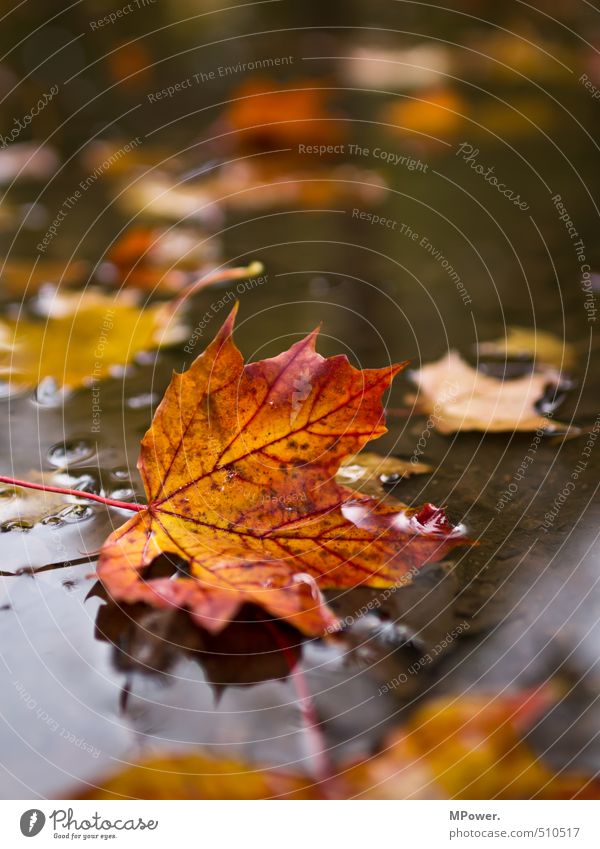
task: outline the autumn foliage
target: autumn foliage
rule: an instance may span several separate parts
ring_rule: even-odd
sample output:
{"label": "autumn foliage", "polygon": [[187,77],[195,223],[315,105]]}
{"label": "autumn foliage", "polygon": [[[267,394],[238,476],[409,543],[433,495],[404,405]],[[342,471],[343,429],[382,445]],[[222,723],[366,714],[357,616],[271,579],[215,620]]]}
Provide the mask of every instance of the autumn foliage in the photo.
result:
{"label": "autumn foliage", "polygon": [[[381,397],[402,365],[363,370],[352,367],[344,355],[325,359],[315,351],[315,331],[275,358],[246,365],[232,338],[235,309],[204,353],[182,374],[175,374],[143,440],[138,464],[149,503],[107,539],[101,553],[97,574],[115,600],[188,608],[197,624],[214,633],[224,628],[245,601],[261,606],[270,617],[283,618],[311,637],[336,628],[336,619],[321,597],[321,588],[384,587],[404,584],[424,563],[442,558],[452,547],[464,541],[463,533],[449,524],[442,510],[426,504],[420,511],[383,503],[338,484],[334,479],[342,460],[385,432]],[[162,555],[170,556],[176,576],[153,576],[148,567]]]}

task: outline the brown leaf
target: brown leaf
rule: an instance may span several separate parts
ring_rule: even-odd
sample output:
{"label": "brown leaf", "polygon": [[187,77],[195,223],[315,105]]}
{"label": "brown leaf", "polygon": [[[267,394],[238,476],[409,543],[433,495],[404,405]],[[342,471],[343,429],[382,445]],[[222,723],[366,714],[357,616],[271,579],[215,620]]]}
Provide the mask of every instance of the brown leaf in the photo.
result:
{"label": "brown leaf", "polygon": [[535,408],[535,403],[542,398],[546,385],[558,385],[558,374],[549,372],[533,373],[511,380],[502,380],[482,373],[473,368],[455,351],[449,351],[443,358],[412,373],[411,377],[419,388],[418,402],[420,410],[430,415],[433,424],[440,433],[448,434],[459,431],[477,430],[494,432],[513,431],[532,431],[542,429],[550,433],[563,433],[569,430],[567,426],[540,415]]}

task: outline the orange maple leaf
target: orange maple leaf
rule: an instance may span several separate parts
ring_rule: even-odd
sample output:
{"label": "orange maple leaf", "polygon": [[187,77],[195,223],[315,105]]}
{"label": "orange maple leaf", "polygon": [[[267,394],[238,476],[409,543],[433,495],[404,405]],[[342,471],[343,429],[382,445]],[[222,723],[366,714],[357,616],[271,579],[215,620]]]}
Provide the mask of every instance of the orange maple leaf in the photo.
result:
{"label": "orange maple leaf", "polygon": [[[317,330],[275,358],[246,365],[232,338],[235,308],[213,341],[184,374],[175,374],[142,442],[138,464],[149,504],[107,539],[101,551],[97,574],[115,600],[188,608],[197,623],[212,632],[219,632],[246,601],[257,604],[272,616],[285,619],[307,635],[318,635],[337,627],[336,619],[321,597],[320,588],[389,587],[408,582],[413,571],[465,541],[462,531],[449,525],[443,511],[428,504],[419,511],[383,503],[337,484],[334,477],[343,459],[385,432],[381,396],[402,365],[366,370],[354,369],[344,355],[325,359],[315,352]],[[175,578],[144,576],[144,570],[162,553],[186,565]]]}

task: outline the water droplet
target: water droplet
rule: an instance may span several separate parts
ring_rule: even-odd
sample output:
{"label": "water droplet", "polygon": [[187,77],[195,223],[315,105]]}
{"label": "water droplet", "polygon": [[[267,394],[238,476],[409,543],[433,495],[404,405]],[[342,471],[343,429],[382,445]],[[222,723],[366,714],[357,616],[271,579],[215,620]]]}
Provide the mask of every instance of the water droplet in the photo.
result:
{"label": "water droplet", "polygon": [[80,462],[93,456],[95,450],[91,443],[84,439],[73,439],[53,445],[48,452],[48,460],[54,467],[63,467]]}
{"label": "water droplet", "polygon": [[366,469],[362,466],[358,464],[353,464],[349,465],[342,465],[338,472],[337,477],[349,482],[352,483],[356,482],[362,478],[366,474]]}
{"label": "water droplet", "polygon": [[132,409],[140,409],[152,407],[158,400],[156,393],[146,393],[128,398],[126,402],[127,406]]}
{"label": "water droplet", "polygon": [[108,370],[111,377],[116,378],[123,378],[129,375],[135,373],[132,367],[126,364],[112,364]]}
{"label": "water droplet", "polygon": [[136,355],[135,359],[138,364],[143,365],[154,365],[156,361],[157,357],[157,351],[139,351]]}
{"label": "water droplet", "polygon": [[16,392],[9,382],[5,381],[0,381],[0,399],[8,398]]}
{"label": "water droplet", "polygon": [[32,529],[33,525],[29,522],[25,520],[18,520],[14,519],[3,522],[0,526],[0,532],[4,533],[6,532],[15,531],[26,532]]}
{"label": "water droplet", "polygon": [[51,515],[46,517],[41,520],[41,524],[45,526],[57,527],[64,524],[63,519],[59,516],[55,515]]}
{"label": "water droplet", "polygon": [[68,393],[63,386],[61,388],[53,377],[45,377],[39,383],[34,393],[34,399],[40,406],[53,406],[60,405],[64,400]]}
{"label": "water droplet", "polygon": [[127,501],[131,500],[135,498],[135,493],[133,489],[129,488],[123,488],[121,489],[116,489],[110,493],[110,497],[116,500]]}
{"label": "water droplet", "polygon": [[380,482],[385,486],[393,485],[400,481],[403,477],[401,473],[397,472],[386,474],[381,474],[379,477]]}
{"label": "water droplet", "polygon": [[76,504],[65,508],[58,514],[58,518],[67,523],[73,523],[87,519],[92,516],[94,511],[89,505],[81,504]]}
{"label": "water droplet", "polygon": [[86,473],[76,477],[71,487],[72,488],[84,492],[98,494],[102,494],[102,489],[101,482],[98,476],[90,473]]}

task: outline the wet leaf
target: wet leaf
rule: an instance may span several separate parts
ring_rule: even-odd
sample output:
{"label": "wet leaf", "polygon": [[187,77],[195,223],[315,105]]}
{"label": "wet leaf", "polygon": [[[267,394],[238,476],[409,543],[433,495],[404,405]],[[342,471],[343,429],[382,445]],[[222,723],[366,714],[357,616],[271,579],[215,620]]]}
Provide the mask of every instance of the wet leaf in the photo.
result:
{"label": "wet leaf", "polygon": [[373,452],[362,452],[344,459],[336,476],[338,483],[346,485],[363,493],[377,497],[381,497],[384,493],[384,488],[416,474],[425,474],[431,472],[433,468],[426,464],[417,462],[415,463],[392,456],[383,456]]}
{"label": "wet leaf", "polygon": [[121,799],[126,798],[149,799],[227,799],[252,800],[274,798],[317,799],[323,797],[309,779],[288,775],[272,770],[256,768],[235,760],[218,760],[198,755],[169,755],[152,759],[126,768],[102,784],[78,797],[82,799]]}
{"label": "wet leaf", "polygon": [[216,172],[181,183],[174,183],[172,176],[165,173],[155,172],[124,186],[120,192],[119,201],[130,214],[142,213],[153,218],[179,220],[184,217],[214,223],[220,221],[224,213],[272,207],[283,207],[292,204],[311,205],[331,202],[346,203],[353,202],[375,203],[385,199],[385,181],[379,173],[346,164],[329,167],[316,167],[308,157],[301,165],[288,159],[278,163],[268,163],[249,160],[224,164]]}
{"label": "wet leaf", "polygon": [[190,282],[192,271],[197,276],[208,264],[218,260],[219,244],[196,229],[181,227],[164,228],[152,227],[135,227],[125,232],[107,253],[107,261],[102,268],[102,278],[113,283],[154,292],[158,290],[177,291]]}
{"label": "wet leaf", "polygon": [[555,366],[559,368],[567,368],[573,365],[575,358],[574,347],[560,339],[552,333],[534,328],[508,327],[506,336],[490,341],[480,343],[477,348],[480,354],[506,358],[526,358],[534,360],[539,364],[545,364]]}
{"label": "wet leaf", "polygon": [[555,771],[538,756],[523,738],[526,730],[551,703],[551,694],[536,691],[508,696],[461,696],[451,699],[437,699],[420,708],[404,728],[393,736],[382,754],[355,769],[348,777],[353,785],[361,784],[366,788],[359,798],[391,798],[518,799],[599,798],[600,786],[592,775],[576,770]]}
{"label": "wet leaf", "polygon": [[381,89],[415,90],[439,85],[452,69],[452,52],[446,44],[432,44],[425,41],[408,47],[387,48],[374,43],[354,47],[347,56],[340,62],[344,78],[349,84],[357,86],[369,86]]}
{"label": "wet leaf", "polygon": [[82,293],[61,294],[52,289],[42,291],[35,305],[38,317],[0,318],[0,376],[9,384],[11,391],[34,387],[47,378],[52,378],[57,387],[76,388],[107,377],[115,367],[129,364],[140,352],[183,339],[184,329],[176,320],[169,304],[156,304],[140,307],[132,292],[112,296],[90,289]]}
{"label": "wet leaf", "polygon": [[89,270],[89,264],[82,260],[77,260],[67,264],[60,261],[45,260],[7,259],[0,267],[0,285],[2,292],[10,295],[32,294],[37,292],[42,285],[51,284],[59,286],[82,285],[86,283],[86,276]]}
{"label": "wet leaf", "polygon": [[[464,541],[463,531],[451,527],[442,510],[427,504],[419,511],[384,504],[336,484],[334,477],[342,460],[385,432],[381,396],[401,366],[360,371],[352,367],[343,355],[326,359],[315,353],[316,331],[275,358],[245,365],[232,337],[235,309],[212,342],[186,373],[175,374],[143,440],[139,466],[149,505],[107,539],[101,553],[97,574],[115,600],[189,608],[197,625],[218,633],[246,601],[258,605],[271,616],[285,619],[307,635],[318,635],[336,626],[336,619],[323,602],[319,589],[360,586],[390,587],[409,581],[412,572]],[[173,576],[146,579],[144,571],[161,553],[173,557]]]}
{"label": "wet leaf", "polygon": [[[418,709],[404,727],[389,738],[382,752],[358,762],[343,765],[329,783],[341,798],[379,799],[540,799],[599,798],[600,787],[593,775],[571,769],[557,772],[539,758],[524,739],[524,732],[550,704],[547,694],[536,692],[504,696],[477,696],[437,699]],[[216,760],[198,755],[174,755],[151,758],[128,767],[105,780],[94,790],[88,791],[78,798],[99,799],[135,798],[146,799],[174,798],[192,799],[324,798],[325,788],[308,778],[270,769],[261,769],[231,760]]]}
{"label": "wet leaf", "polygon": [[47,146],[42,146],[37,142],[19,142],[0,149],[0,184],[10,183],[14,180],[42,180],[48,177],[55,171],[59,164],[58,155],[54,148]]}
{"label": "wet leaf", "polygon": [[393,101],[384,108],[381,120],[395,130],[422,134],[424,141],[430,135],[432,139],[454,137],[464,126],[465,120],[464,116],[469,108],[465,100],[450,88],[436,88],[431,91]]}
{"label": "wet leaf", "polygon": [[331,94],[320,79],[298,79],[286,85],[260,76],[254,76],[238,88],[234,93],[224,119],[224,124],[235,132],[235,145],[246,150],[256,150],[262,152],[267,149],[279,149],[297,145],[299,141],[310,139],[310,143],[319,145],[338,144],[345,136],[343,121],[335,120],[341,116],[333,110],[330,104]]}
{"label": "wet leaf", "polygon": [[543,429],[550,433],[563,433],[569,430],[567,426],[540,415],[536,409],[536,404],[543,396],[547,385],[558,388],[559,378],[555,372],[531,373],[513,380],[504,380],[484,374],[471,367],[456,351],[449,351],[443,358],[412,373],[411,377],[419,388],[418,404],[421,410],[429,415],[436,429],[445,434],[461,431],[477,430],[494,432],[513,431],[532,431]]}

